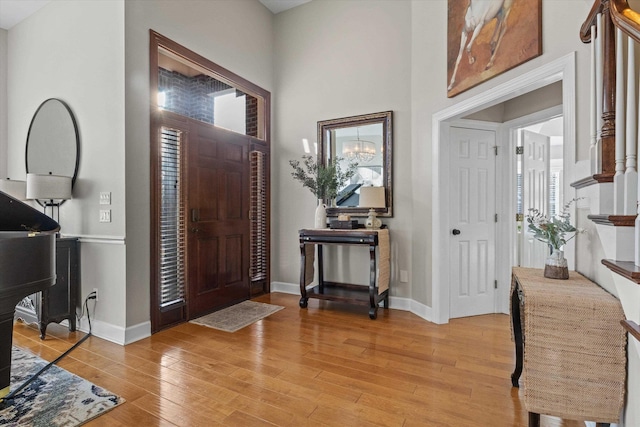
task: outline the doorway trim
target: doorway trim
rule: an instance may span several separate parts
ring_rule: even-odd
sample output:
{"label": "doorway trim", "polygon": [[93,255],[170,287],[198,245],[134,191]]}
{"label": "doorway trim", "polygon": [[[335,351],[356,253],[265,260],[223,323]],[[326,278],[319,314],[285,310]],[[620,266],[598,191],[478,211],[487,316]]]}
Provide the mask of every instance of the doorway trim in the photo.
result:
{"label": "doorway trim", "polygon": [[[532,91],[558,81],[562,81],[563,93],[563,103],[562,108],[564,119],[565,164],[567,173],[575,163],[575,115],[576,111],[575,94],[575,57],[577,53],[573,52],[551,62],[473,97],[435,113],[432,118],[432,154],[433,158],[432,181],[433,192],[432,197],[433,214],[432,231],[432,254],[449,253],[450,240],[449,235],[449,194],[443,186],[447,180],[449,156],[449,122]],[[448,262],[432,262],[432,315],[434,323],[448,323],[450,317],[449,266]],[[509,166],[504,163],[510,156],[498,156],[498,162],[501,168]],[[503,256],[505,248],[496,251],[496,256]],[[502,288],[506,288],[507,284],[502,284]],[[501,236],[497,242],[503,241]]]}
{"label": "doorway trim", "polygon": [[[503,265],[497,268],[497,276],[499,283],[509,282],[511,274],[511,265],[517,264],[516,249],[512,245],[516,240],[516,221],[515,217],[516,211],[516,162],[514,156],[514,151],[503,151],[509,155],[498,167],[498,179],[503,183],[502,191],[507,197],[502,197],[498,209],[506,220],[499,222],[497,233],[501,238],[497,243],[503,249],[500,255],[503,259],[509,259],[509,265]],[[558,105],[529,114],[506,122],[500,125],[498,137],[503,142],[504,150],[513,150],[516,144],[518,129],[563,115],[563,105]],[[498,312],[509,313],[509,286],[499,286],[498,307]],[[567,245],[566,253],[571,269],[575,264],[572,258],[574,242],[570,241]],[[567,168],[563,168],[563,190],[565,195],[570,190],[568,172]],[[563,135],[563,162],[569,148],[565,143]]]}

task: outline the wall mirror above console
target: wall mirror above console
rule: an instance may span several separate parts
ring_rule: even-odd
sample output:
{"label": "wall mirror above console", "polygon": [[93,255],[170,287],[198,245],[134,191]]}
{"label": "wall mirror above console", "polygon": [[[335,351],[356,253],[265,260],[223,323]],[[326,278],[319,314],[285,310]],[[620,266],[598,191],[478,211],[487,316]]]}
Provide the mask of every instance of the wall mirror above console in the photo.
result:
{"label": "wall mirror above console", "polygon": [[367,217],[370,208],[360,205],[360,189],[366,186],[383,187],[385,191],[385,207],[375,207],[376,216],[387,217],[392,217],[392,111],[376,113],[321,121],[318,122],[318,139],[319,143],[318,154],[321,163],[325,165],[334,159],[341,159],[340,164],[342,170],[347,170],[349,162],[356,162],[358,166],[357,174],[340,190],[336,199],[328,203],[327,214],[332,217],[342,213],[354,216]]}
{"label": "wall mirror above console", "polygon": [[[76,179],[79,162],[79,134],[75,118],[71,109],[65,102],[59,99],[51,98],[44,101],[37,109],[31,121],[27,137],[25,159],[27,176],[27,197],[35,199],[43,206],[58,205],[63,203],[65,199],[70,198],[71,189]],[[61,189],[61,184],[71,187]],[[38,197],[29,197],[29,193]],[[29,182],[33,183],[30,190]]]}

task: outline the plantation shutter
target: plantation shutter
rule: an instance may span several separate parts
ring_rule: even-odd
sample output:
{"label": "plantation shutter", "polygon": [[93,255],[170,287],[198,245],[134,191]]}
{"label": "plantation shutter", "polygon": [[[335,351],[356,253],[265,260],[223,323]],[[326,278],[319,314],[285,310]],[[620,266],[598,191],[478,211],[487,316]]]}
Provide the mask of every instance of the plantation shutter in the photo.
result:
{"label": "plantation shutter", "polygon": [[161,127],[161,165],[160,242],[160,275],[160,305],[161,309],[185,303],[185,236],[184,205],[180,178],[181,166],[181,132],[167,127]]}
{"label": "plantation shutter", "polygon": [[265,153],[258,151],[252,151],[250,154],[250,244],[250,268],[249,273],[251,281],[266,280],[267,270],[267,191],[265,159]]}

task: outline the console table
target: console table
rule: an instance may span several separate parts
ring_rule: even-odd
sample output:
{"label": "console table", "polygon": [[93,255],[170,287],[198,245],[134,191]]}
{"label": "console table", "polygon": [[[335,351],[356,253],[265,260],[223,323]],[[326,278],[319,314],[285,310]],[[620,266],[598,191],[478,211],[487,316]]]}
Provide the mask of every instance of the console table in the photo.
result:
{"label": "console table", "polygon": [[[364,229],[345,230],[341,229],[303,229],[299,231],[301,258],[300,284],[301,298],[299,304],[301,308],[306,308],[309,298],[346,302],[354,304],[370,306],[369,315],[370,319],[376,319],[379,301],[383,301],[384,308],[388,308],[390,269],[389,229],[385,228],[376,230]],[[323,244],[340,245],[356,245],[369,247],[369,286],[345,283],[328,282],[324,279]],[[306,289],[314,280],[314,260],[316,246],[318,262],[318,284],[312,288]],[[376,248],[378,248],[378,264],[376,260]]]}
{"label": "console table", "polygon": [[544,277],[542,269],[536,269],[515,267],[512,271],[511,298],[511,314],[516,353],[516,367],[512,377],[512,383],[516,388],[524,366],[523,390],[525,407],[529,413],[529,427],[539,427],[540,414],[556,416],[564,419],[596,421],[600,427],[618,421],[624,402],[626,371],[626,334],[619,322],[625,318],[619,300],[597,285],[575,271],[571,271],[568,280],[549,279]]}
{"label": "console table", "polygon": [[40,330],[40,338],[45,339],[47,325],[52,322],[60,322],[67,319],[70,331],[76,331],[76,310],[79,288],[79,267],[78,238],[57,237],[56,242],[56,281],[54,285],[38,293],[30,295],[21,301],[16,307],[15,318],[20,318],[29,323],[37,323]]}

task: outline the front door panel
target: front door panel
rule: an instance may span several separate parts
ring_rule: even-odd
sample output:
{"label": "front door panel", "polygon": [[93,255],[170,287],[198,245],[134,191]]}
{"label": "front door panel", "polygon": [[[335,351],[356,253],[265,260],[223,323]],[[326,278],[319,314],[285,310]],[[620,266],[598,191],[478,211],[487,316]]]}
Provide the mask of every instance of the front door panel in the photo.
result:
{"label": "front door panel", "polygon": [[249,142],[247,137],[193,122],[194,130],[190,141],[188,174],[189,208],[188,260],[189,282],[189,319],[249,298],[248,270],[249,266],[249,222],[248,217],[249,185],[248,152]]}

